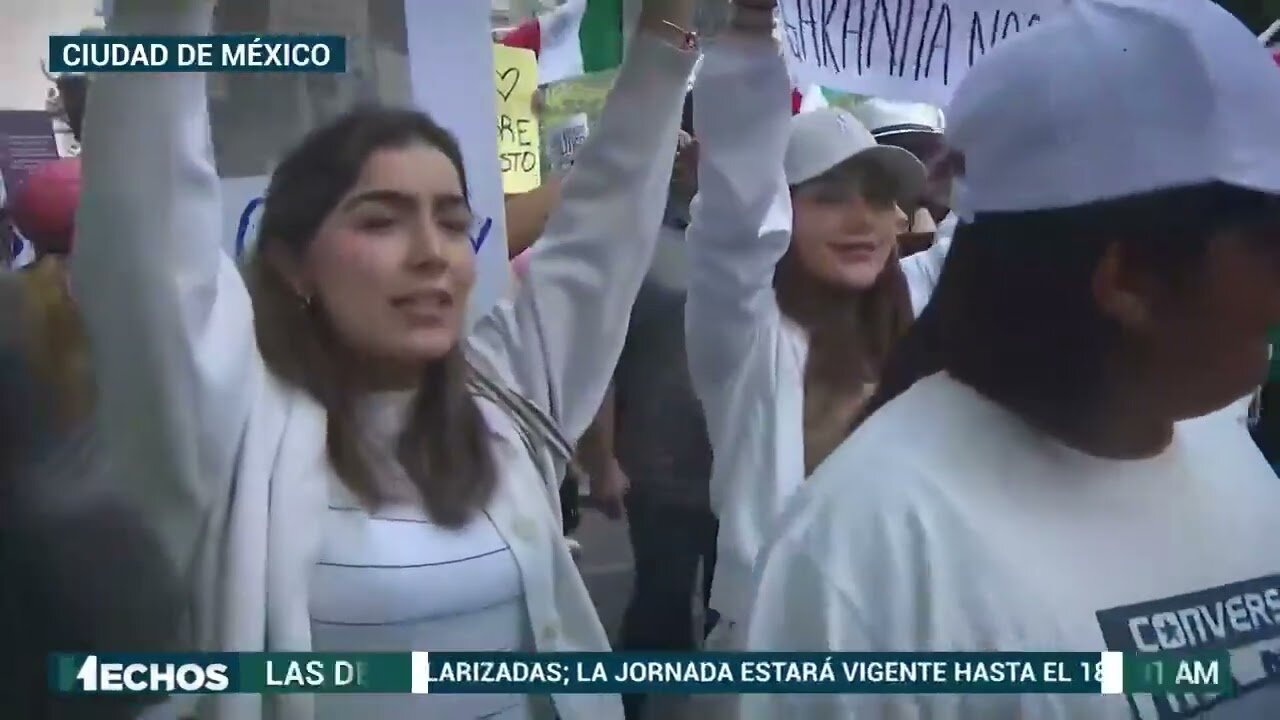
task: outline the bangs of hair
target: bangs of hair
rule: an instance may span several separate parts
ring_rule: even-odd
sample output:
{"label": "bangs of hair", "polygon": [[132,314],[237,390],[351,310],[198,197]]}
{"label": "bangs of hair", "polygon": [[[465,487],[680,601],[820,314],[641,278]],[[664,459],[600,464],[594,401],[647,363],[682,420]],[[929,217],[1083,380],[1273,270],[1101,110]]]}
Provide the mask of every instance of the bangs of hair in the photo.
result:
{"label": "bangs of hair", "polygon": [[821,196],[833,190],[850,191],[860,196],[869,204],[876,207],[888,207],[897,201],[901,194],[901,188],[897,178],[881,160],[873,155],[857,154],[837,164],[820,175],[792,187],[792,193]]}

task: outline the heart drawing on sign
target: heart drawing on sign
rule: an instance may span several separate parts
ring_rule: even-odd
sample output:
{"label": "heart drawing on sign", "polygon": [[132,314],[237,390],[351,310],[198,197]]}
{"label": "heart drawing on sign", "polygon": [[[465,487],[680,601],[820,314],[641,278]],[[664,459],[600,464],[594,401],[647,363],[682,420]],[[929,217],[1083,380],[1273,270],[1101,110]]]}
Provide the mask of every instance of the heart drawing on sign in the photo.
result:
{"label": "heart drawing on sign", "polygon": [[508,101],[519,83],[520,79],[520,72],[518,68],[512,67],[497,74],[497,91],[504,101]]}

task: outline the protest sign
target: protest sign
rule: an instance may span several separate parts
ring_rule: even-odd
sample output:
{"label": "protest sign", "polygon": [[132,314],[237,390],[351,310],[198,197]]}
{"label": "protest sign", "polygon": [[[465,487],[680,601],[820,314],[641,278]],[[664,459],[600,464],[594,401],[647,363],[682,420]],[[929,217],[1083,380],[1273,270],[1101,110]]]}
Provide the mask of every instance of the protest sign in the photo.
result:
{"label": "protest sign", "polygon": [[537,89],[537,57],[531,50],[509,47],[499,44],[493,44],[495,84],[497,102],[497,129],[504,193],[526,192],[538,187],[541,181],[540,164],[540,136],[538,121],[533,112],[533,96]]}
{"label": "protest sign", "polygon": [[265,176],[239,178],[222,178],[220,185],[223,209],[223,234],[225,251],[239,262],[245,262],[258,239],[258,224],[261,216],[263,198],[269,178]]}
{"label": "protest sign", "polygon": [[961,78],[973,64],[1007,38],[1029,28],[1064,6],[1070,0],[779,0],[781,43],[796,80],[859,94],[946,105]]}
{"label": "protest sign", "polygon": [[588,116],[584,113],[577,113],[550,129],[548,133],[547,148],[547,157],[554,171],[561,172],[572,166],[574,157],[578,148],[583,144],[588,136]]}
{"label": "protest sign", "polygon": [[451,0],[404,0],[410,87],[414,104],[456,135],[465,161],[470,200],[476,220],[472,230],[472,245],[477,254],[477,277],[467,312],[471,322],[489,311],[496,302],[505,295],[511,280],[507,253],[502,180],[498,163],[498,138],[495,132],[496,94],[486,90],[494,85],[494,56],[489,3]]}

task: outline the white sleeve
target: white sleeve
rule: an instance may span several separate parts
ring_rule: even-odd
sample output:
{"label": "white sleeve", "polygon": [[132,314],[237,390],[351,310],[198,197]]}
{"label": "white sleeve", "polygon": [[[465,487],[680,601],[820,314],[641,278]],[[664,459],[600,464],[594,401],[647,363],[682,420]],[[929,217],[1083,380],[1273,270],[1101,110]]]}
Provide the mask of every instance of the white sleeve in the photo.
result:
{"label": "white sleeve", "polygon": [[949,214],[938,227],[934,244],[927,249],[903,259],[900,264],[907,282],[914,314],[918,317],[930,298],[939,280],[945,259],[951,243],[957,221],[955,214]]}
{"label": "white sleeve", "polygon": [[634,39],[600,118],[565,179],[559,206],[551,213],[545,233],[530,250],[528,269],[513,300],[504,300],[476,325],[469,348],[557,421],[566,438],[574,441],[585,431],[599,409],[624,342],[631,309],[653,256],[666,202],[683,99],[696,54],[641,32]]}
{"label": "white sleeve", "polygon": [[[84,129],[83,179],[72,262],[72,287],[91,342],[104,443],[111,449],[114,472],[131,504],[139,507],[180,575],[189,566],[210,500],[229,491],[234,463],[261,367],[254,336],[250,301],[236,266],[222,250],[219,182],[213,163],[204,73],[104,73],[94,76],[88,95]],[[207,0],[117,0],[109,29],[113,34],[202,35],[212,28],[212,3]]]}
{"label": "white sleeve", "polygon": [[698,193],[693,202],[691,222],[686,234],[690,263],[690,284],[685,311],[688,361],[694,387],[705,406],[716,404],[717,389],[732,381],[758,339],[779,326],[780,316],[772,284],[774,269],[790,244],[791,206],[782,165],[790,127],[789,81],[785,65],[774,42],[734,37],[723,40],[707,52],[694,89],[695,132],[699,144]]}

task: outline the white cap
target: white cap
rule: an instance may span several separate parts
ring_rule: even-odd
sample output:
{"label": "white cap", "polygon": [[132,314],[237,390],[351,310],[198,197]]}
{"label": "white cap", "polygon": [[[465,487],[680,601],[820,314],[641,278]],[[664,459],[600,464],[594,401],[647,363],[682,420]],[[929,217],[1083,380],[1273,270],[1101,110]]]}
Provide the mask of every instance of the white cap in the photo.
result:
{"label": "white cap", "polygon": [[948,145],[963,155],[963,172],[956,178],[955,211],[967,220],[979,212],[1011,212],[1070,207],[1176,187],[1215,182],[1280,194],[1280,156],[1275,151],[1276,132],[1280,125],[1280,75],[1265,48],[1233,16],[1208,0],[1075,0],[1043,22],[999,44],[963,77],[948,108]]}
{"label": "white cap", "polygon": [[838,108],[828,107],[793,116],[790,134],[784,158],[784,169],[788,185],[794,186],[815,178],[855,156],[873,157],[895,176],[899,184],[901,200],[913,202],[922,195],[926,177],[924,167],[909,151],[893,146],[879,145],[868,129],[848,112]]}
{"label": "white cap", "polygon": [[877,139],[910,133],[941,134],[945,131],[946,125],[944,113],[940,108],[929,104],[888,100],[880,98],[869,98],[853,107],[852,112],[872,133]]}

